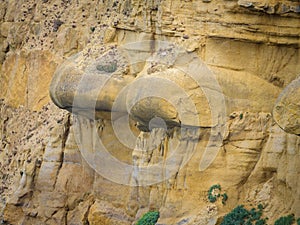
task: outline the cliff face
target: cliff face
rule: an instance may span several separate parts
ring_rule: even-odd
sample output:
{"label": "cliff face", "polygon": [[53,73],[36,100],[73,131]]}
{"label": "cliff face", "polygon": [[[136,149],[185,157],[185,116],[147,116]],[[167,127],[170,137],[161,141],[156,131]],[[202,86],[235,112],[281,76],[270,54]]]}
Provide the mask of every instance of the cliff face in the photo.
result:
{"label": "cliff face", "polygon": [[[2,222],[9,224],[132,224],[144,213],[150,210],[160,210],[159,224],[217,224],[223,216],[240,203],[250,208],[260,203],[264,205],[264,216],[269,217],[270,224],[281,215],[293,213],[300,218],[300,160],[298,75],[300,70],[299,57],[300,6],[298,1],[229,0],[195,1],[137,1],[33,1],[2,1],[0,9],[1,32],[0,39],[1,83],[0,128],[1,146],[0,153]],[[219,201],[210,204],[207,199],[207,189],[218,182],[229,197],[225,206]],[[50,83],[51,98],[55,104],[70,111],[61,110],[51,102],[49,92]]]}

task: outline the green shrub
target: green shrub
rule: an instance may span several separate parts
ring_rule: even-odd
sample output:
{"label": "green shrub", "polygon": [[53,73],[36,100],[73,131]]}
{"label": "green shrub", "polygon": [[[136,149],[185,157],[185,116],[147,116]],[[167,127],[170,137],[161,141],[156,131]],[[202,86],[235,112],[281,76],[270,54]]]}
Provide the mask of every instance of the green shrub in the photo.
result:
{"label": "green shrub", "polygon": [[221,191],[221,186],[218,184],[214,184],[216,185],[211,186],[208,192],[208,198],[209,202],[213,203],[217,200],[217,196],[218,198],[219,196],[215,194],[213,194],[214,190],[216,190],[216,189],[220,191]]}
{"label": "green shrub", "polygon": [[148,212],[141,217],[138,221],[136,225],[155,225],[159,217],[159,212],[157,211],[150,211],[152,212]]}
{"label": "green shrub", "polygon": [[228,195],[225,193],[224,193],[220,196],[222,196],[222,204],[225,205],[228,198]]}
{"label": "green shrub", "polygon": [[261,218],[262,214],[262,206],[259,206],[258,209],[253,208],[249,211],[250,210],[245,209],[243,205],[239,205],[226,215],[225,216],[221,224],[222,225],[266,225],[266,219],[263,219]]}
{"label": "green shrub", "polygon": [[300,225],[300,218],[298,218],[297,221],[297,225]]}
{"label": "green shrub", "polygon": [[213,203],[217,201],[217,197],[218,198],[222,196],[222,204],[226,204],[227,198],[228,200],[228,195],[225,193],[222,194],[218,193],[214,193],[215,190],[217,190],[221,191],[221,186],[218,184],[216,184],[211,186],[208,192],[208,198],[209,202]]}
{"label": "green shrub", "polygon": [[260,204],[256,207],[261,211],[263,210],[263,206],[264,205]]}
{"label": "green shrub", "polygon": [[285,216],[281,217],[275,221],[274,225],[292,225],[295,220],[294,215],[287,215],[289,216]]}
{"label": "green shrub", "polygon": [[243,118],[243,114],[242,112],[239,116],[240,120],[244,119]]}

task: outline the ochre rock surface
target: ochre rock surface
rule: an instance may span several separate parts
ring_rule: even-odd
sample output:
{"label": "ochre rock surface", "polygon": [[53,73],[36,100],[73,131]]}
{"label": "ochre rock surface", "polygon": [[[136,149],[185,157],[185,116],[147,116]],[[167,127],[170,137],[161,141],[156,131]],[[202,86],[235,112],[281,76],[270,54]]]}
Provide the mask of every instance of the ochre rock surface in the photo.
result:
{"label": "ochre rock surface", "polygon": [[300,119],[299,121],[300,115],[300,78],[297,78],[287,86],[278,98],[273,111],[273,115],[274,119],[282,129],[289,133],[300,135]]}
{"label": "ochre rock surface", "polygon": [[[142,215],[150,210],[157,210],[161,213],[158,224],[204,225],[219,224],[223,216],[239,204],[243,204],[249,209],[261,203],[264,207],[263,217],[268,217],[271,225],[278,217],[294,213],[296,218],[300,218],[300,168],[298,91],[297,85],[300,68],[299,58],[300,30],[299,2],[287,0],[275,1],[268,0],[138,1],[61,1],[10,0],[0,2],[0,99],[0,162],[1,224],[134,224]],[[219,86],[218,90],[193,81],[190,75],[197,71],[191,67],[194,58],[198,59],[213,76]],[[184,102],[191,101],[195,107],[196,114],[188,107],[179,104],[175,89],[163,82],[157,84],[160,90],[144,81],[149,78],[162,79],[179,87],[187,94]],[[211,204],[207,199],[207,191],[213,184],[220,184],[229,197],[226,205],[222,205],[221,200]],[[103,173],[99,160],[104,153],[127,165],[128,172],[116,167]],[[185,60],[168,64],[159,58],[178,46]],[[139,99],[139,92],[168,96],[164,100],[157,98]],[[175,47],[166,49],[151,45],[151,41],[172,43]],[[139,79],[143,81],[124,95],[119,92]],[[106,151],[97,154],[94,147],[99,145],[99,139]],[[141,168],[151,168],[156,165],[163,165],[149,174]],[[186,65],[191,73],[186,75],[177,65]],[[99,87],[108,75],[109,79],[104,85],[99,95]],[[211,99],[207,98],[201,85],[209,90]],[[69,111],[59,109],[50,101],[51,97],[56,105]],[[117,110],[113,112],[115,101],[118,101]],[[149,43],[144,46],[129,43]],[[153,53],[161,54],[152,58]],[[220,92],[224,100],[218,98]]]}

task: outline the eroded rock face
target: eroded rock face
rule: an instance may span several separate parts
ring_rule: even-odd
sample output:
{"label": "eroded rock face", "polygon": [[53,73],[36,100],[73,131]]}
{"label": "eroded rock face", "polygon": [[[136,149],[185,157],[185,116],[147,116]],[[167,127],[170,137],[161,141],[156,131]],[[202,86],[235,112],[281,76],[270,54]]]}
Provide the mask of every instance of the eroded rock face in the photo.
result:
{"label": "eroded rock face", "polygon": [[291,12],[299,13],[300,11],[299,3],[298,5],[297,2],[289,1],[281,1],[279,2],[275,1],[257,0],[253,1],[245,0],[239,0],[238,3],[241,6],[249,9],[255,11],[260,11],[264,12],[268,14],[283,14]]}
{"label": "eroded rock face", "polygon": [[278,98],[273,111],[273,115],[274,119],[283,130],[289,133],[300,135],[300,78],[297,78],[297,79],[291,82],[284,90],[280,95]]}
{"label": "eroded rock face", "polygon": [[[56,105],[71,112],[100,120],[104,112],[127,113],[140,123],[140,128],[150,131],[149,124],[152,119],[159,118],[164,121],[166,128],[183,125],[185,126],[206,127],[216,126],[219,122],[217,118],[224,117],[220,120],[225,120],[225,99],[220,86],[213,72],[209,70],[196,54],[191,54],[170,42],[154,41],[146,40],[129,44],[125,44],[120,47],[105,45],[100,48],[110,49],[99,56],[100,49],[95,48],[88,58],[84,58],[82,52],[69,59],[57,69],[50,87],[50,95]],[[152,45],[159,45],[151,50]],[[112,114],[111,119],[116,119]]]}
{"label": "eroded rock face", "polygon": [[[222,0],[204,1],[181,1],[177,0],[157,1],[17,1],[0,1],[0,54],[1,82],[0,127],[1,148],[0,153],[1,177],[1,220],[10,224],[132,224],[148,210],[160,210],[159,224],[213,225],[238,204],[249,206],[261,203],[265,206],[264,214],[272,224],[279,216],[293,213],[300,218],[299,209],[299,136],[287,132],[297,133],[297,113],[293,110],[298,107],[295,89],[288,85],[299,76],[299,3],[295,1],[226,1]],[[136,170],[129,174],[131,187],[110,179],[114,174],[106,177],[97,171],[90,160],[99,161],[94,157],[96,144],[101,139],[106,153]],[[142,169],[165,163],[171,157],[181,142],[178,154],[173,168],[175,173],[168,176],[165,166],[156,171],[164,181],[148,186],[139,186],[155,179],[155,174],[145,174]],[[195,82],[190,74],[198,74],[199,70],[192,66],[195,58],[199,59],[216,79],[221,90],[213,88],[202,80]],[[207,202],[207,189],[218,182],[229,197],[225,206],[219,201],[212,203]],[[276,100],[286,86],[288,91],[279,98],[278,104],[284,108],[284,116],[274,110],[273,115],[280,128],[271,117]],[[52,104],[42,107],[49,101],[48,88],[55,70],[51,91],[51,98],[59,107],[67,109],[75,116],[57,108]],[[114,122],[125,117],[130,117],[126,120],[130,133],[114,127]],[[217,113],[224,109],[221,104],[214,104],[210,108],[211,100],[218,103],[221,92],[225,100],[225,120]],[[154,45],[153,41],[173,43],[173,48]],[[174,46],[178,46],[183,57],[167,58],[174,55]],[[204,154],[213,152],[214,157],[201,161]],[[157,96],[141,99],[142,94],[153,94]],[[178,95],[178,86],[186,95]],[[200,161],[209,166],[202,170]],[[190,108],[189,101],[195,106],[195,111]],[[86,159],[83,150],[91,154]],[[205,91],[209,91],[211,99],[206,96]],[[173,59],[170,64],[163,59]],[[105,84],[100,93],[98,87]]]}
{"label": "eroded rock face", "polygon": [[[203,155],[203,151],[207,146],[210,130],[203,128],[192,133],[187,132],[183,142],[187,146],[193,144],[197,147],[191,152],[181,153],[183,158],[191,156],[182,167],[179,171],[161,183],[149,186],[140,186],[133,187],[117,184],[101,176],[83,159],[79,150],[76,136],[77,129],[73,119],[64,113],[51,119],[50,124],[41,124],[36,129],[49,129],[54,125],[47,143],[40,143],[40,150],[17,151],[16,156],[20,159],[28,159],[22,154],[30,154],[31,158],[41,157],[38,162],[29,161],[24,164],[15,162],[6,164],[7,171],[12,168],[16,176],[9,176],[17,181],[10,184],[6,180],[5,184],[12,188],[3,192],[8,196],[3,218],[13,224],[21,222],[25,224],[55,223],[63,224],[66,219],[68,224],[96,224],[101,221],[105,224],[130,224],[146,212],[154,209],[159,210],[161,215],[160,224],[175,224],[183,221],[187,224],[206,224],[210,221],[216,221],[219,216],[227,212],[243,199],[255,204],[261,203],[267,206],[263,213],[270,218],[275,218],[273,205],[280,204],[282,211],[287,204],[295,213],[299,207],[299,201],[293,196],[298,195],[297,179],[299,154],[299,138],[291,134],[287,134],[276,125],[273,125],[271,114],[237,112],[231,115],[231,119],[227,121],[228,134],[219,153],[214,161],[207,170],[199,172],[199,163]],[[174,130],[171,136],[163,130],[154,129],[150,132],[141,132],[138,137],[134,151],[124,148],[113,135],[110,121],[104,120],[95,127],[99,132],[99,136],[112,155],[124,162],[140,167],[155,165],[174,154],[175,147],[182,137],[180,130]],[[226,206],[222,206],[221,202],[207,203],[207,189],[218,181],[222,185],[222,189],[230,196]],[[90,145],[96,137],[89,136],[89,132],[82,131],[82,138]],[[11,118],[6,128],[5,136],[18,125]],[[31,143],[41,136],[33,129],[34,135],[28,139]],[[154,178],[143,176],[138,180],[145,183]],[[49,114],[46,109],[42,114],[43,118]],[[291,188],[282,194],[285,185]],[[89,124],[89,119],[83,119],[83,123]],[[200,142],[197,133],[202,135]],[[26,182],[22,179],[26,175]],[[22,170],[24,175],[19,175]],[[164,176],[163,170],[160,176]]]}

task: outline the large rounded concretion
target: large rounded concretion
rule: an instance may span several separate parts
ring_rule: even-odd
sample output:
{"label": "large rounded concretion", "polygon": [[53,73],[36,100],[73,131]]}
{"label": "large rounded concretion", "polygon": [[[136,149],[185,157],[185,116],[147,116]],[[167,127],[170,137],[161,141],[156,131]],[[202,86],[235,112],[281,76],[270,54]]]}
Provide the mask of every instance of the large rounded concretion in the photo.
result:
{"label": "large rounded concretion", "polygon": [[[179,68],[166,66],[161,64],[157,64],[154,66],[150,64],[140,75],[137,79],[132,82],[127,92],[126,102],[127,110],[131,116],[145,126],[149,127],[150,121],[154,118],[160,118],[165,122],[168,127],[184,125],[189,126],[212,126],[211,109],[205,94],[195,80]],[[153,68],[159,68],[157,71]]]}
{"label": "large rounded concretion", "polygon": [[282,92],[278,98],[276,102],[275,106],[273,110],[273,117],[277,124],[285,131],[293,134],[300,135],[300,77],[298,77],[298,78],[291,82]]}
{"label": "large rounded concretion", "polygon": [[[225,115],[225,104],[221,89],[214,75],[196,55],[188,53],[183,49],[171,43],[165,42],[157,42],[155,48],[150,57],[146,58],[135,58],[130,60],[132,64],[139,63],[141,60],[146,62],[138,75],[123,91],[126,95],[126,105],[127,111],[133,119],[139,122],[140,126],[143,130],[150,130],[159,121],[165,121],[160,127],[188,126],[197,127],[213,127],[220,124]],[[119,105],[120,100],[116,99],[115,105]]]}
{"label": "large rounded concretion", "polygon": [[[115,48],[112,48],[97,57],[85,57],[83,52],[80,53],[66,60],[56,71],[50,87],[50,95],[54,103],[61,108],[66,109],[71,112],[83,115],[93,119],[102,118],[105,112],[110,112],[114,101],[120,90],[130,83],[134,78],[134,76],[129,74],[128,64],[122,53]],[[126,111],[126,107],[122,107],[121,110]]]}

